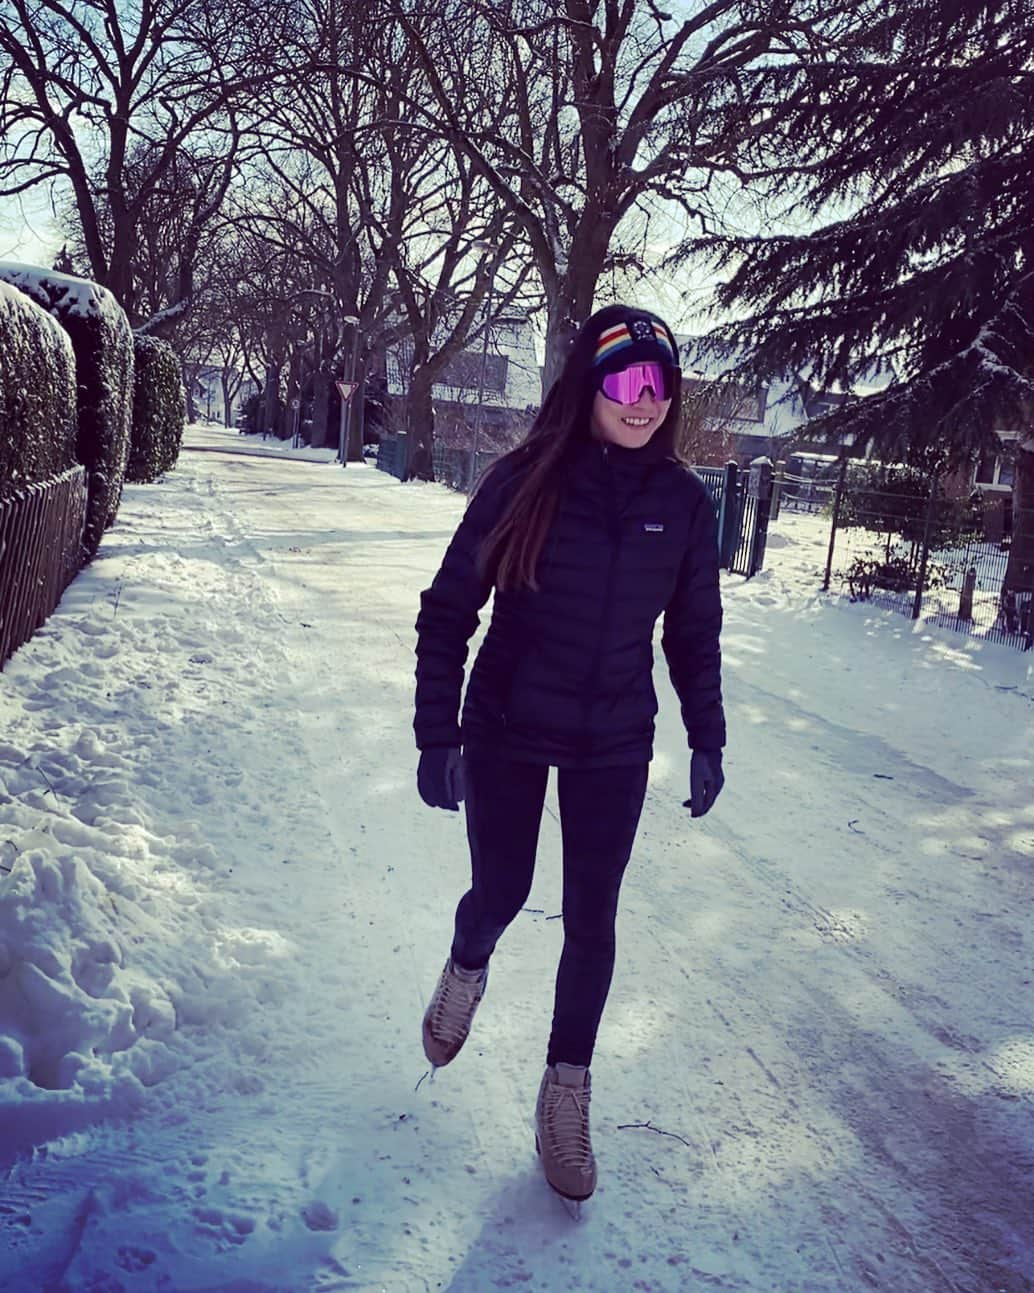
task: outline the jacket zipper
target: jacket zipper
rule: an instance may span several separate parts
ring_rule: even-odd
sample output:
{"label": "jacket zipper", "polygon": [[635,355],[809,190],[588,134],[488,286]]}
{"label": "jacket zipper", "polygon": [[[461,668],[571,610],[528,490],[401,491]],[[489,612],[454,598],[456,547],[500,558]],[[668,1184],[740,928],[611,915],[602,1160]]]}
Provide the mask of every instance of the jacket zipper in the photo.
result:
{"label": "jacket zipper", "polygon": [[621,519],[618,509],[614,478],[607,445],[602,446],[607,485],[607,527],[610,550],[605,584],[604,603],[591,670],[583,698],[581,744],[586,750],[590,744],[589,727],[590,709],[599,677],[604,645],[612,614],[616,569],[621,539]]}

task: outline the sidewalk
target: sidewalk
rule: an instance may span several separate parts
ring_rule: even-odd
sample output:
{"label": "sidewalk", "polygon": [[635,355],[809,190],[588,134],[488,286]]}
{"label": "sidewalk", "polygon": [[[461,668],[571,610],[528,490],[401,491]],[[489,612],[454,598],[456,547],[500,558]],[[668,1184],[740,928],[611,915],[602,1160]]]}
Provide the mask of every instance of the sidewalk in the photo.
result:
{"label": "sidewalk", "polygon": [[[190,452],[164,484],[127,489],[119,521],[47,626],[0,674],[0,848],[0,1098],[0,1139],[9,1171],[0,1218],[0,1289],[259,1290],[586,1290],[1028,1290],[1034,1273],[1029,1196],[1034,1040],[1029,1011],[1034,761],[1029,663],[1017,652],[968,650],[888,617],[828,607],[807,591],[808,533],[781,529],[766,576],[725,583],[727,688],[732,739],[726,793],[705,823],[682,811],[689,760],[669,684],[658,667],[662,711],[650,792],[623,899],[617,973],[594,1067],[595,1132],[602,1184],[576,1227],[540,1180],[531,1127],[560,943],[559,832],[552,789],[529,908],[506,935],[469,1048],[429,1085],[419,1041],[419,1017],[447,950],[452,910],[467,876],[462,816],[428,811],[415,794],[411,718],[414,615],[465,501],[438,486],[404,485],[366,466]],[[13,1158],[34,1143],[46,1156]]]}

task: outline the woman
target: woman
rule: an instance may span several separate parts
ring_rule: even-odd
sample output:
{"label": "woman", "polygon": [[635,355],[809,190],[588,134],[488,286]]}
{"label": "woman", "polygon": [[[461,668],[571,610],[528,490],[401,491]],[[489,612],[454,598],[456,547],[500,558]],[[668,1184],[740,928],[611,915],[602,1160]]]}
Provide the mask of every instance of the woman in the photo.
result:
{"label": "woman", "polygon": [[[589,1130],[590,1062],[613,971],[618,894],[644,801],[657,704],[652,681],[654,623],[664,613],[663,646],[692,751],[688,806],[695,817],[707,813],[722,787],[721,751],[726,739],[720,685],[720,606],[715,516],[706,488],[674,455],[680,404],[679,354],[670,328],[649,312],[617,305],[598,311],[583,326],[525,441],[492,466],[465,513],[431,587],[422,594],[417,626],[416,717],[419,793],[429,806],[455,810],[464,797],[473,882],[458,904],[451,952],[422,1022],[425,1053],[435,1067],[451,1062],[466,1040],[497,940],[524,904],[530,890],[548,770],[557,767],[563,848],[563,950],[557,974],[552,1028],[536,1110],[537,1145],[549,1185],[572,1200],[591,1196],[597,1177]],[[493,588],[493,614],[457,720],[468,643]]]}

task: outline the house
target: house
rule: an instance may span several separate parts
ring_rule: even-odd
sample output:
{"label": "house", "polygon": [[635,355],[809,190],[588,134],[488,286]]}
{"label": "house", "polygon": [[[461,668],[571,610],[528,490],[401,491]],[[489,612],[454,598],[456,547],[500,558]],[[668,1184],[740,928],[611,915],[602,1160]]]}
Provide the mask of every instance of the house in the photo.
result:
{"label": "house", "polygon": [[[251,377],[243,375],[239,370],[224,371],[221,367],[198,363],[184,363],[184,374],[189,377],[193,412],[197,417],[209,421],[215,421],[227,426],[234,425],[239,411],[250,396],[258,390],[258,385]],[[225,407],[223,382],[225,378],[229,380],[233,394],[227,392],[229,408]]]}
{"label": "house", "polygon": [[985,536],[993,541],[1004,542],[1013,534],[1013,493],[1016,470],[1016,449],[1022,434],[1019,430],[998,429],[998,434],[1002,444],[1001,453],[981,455],[973,465],[970,480],[974,502],[978,506]]}
{"label": "house", "polygon": [[[784,459],[793,451],[815,454],[829,453],[828,441],[811,439],[806,431],[808,422],[828,412],[848,397],[844,391],[818,389],[804,374],[774,377],[765,383],[754,386],[727,381],[713,418],[732,437],[735,460],[744,466],[759,456],[769,457],[773,462]],[[733,350],[694,336],[678,336],[685,388],[689,390],[720,380],[735,364],[738,357]],[[862,390],[878,390],[887,383],[890,375],[875,370]]]}
{"label": "house", "polygon": [[[525,432],[539,405],[541,396],[541,371],[536,357],[534,332],[526,316],[512,312],[492,320],[486,338],[475,340],[451,359],[432,391],[435,413],[435,438],[441,445],[468,446],[476,428],[482,449],[506,448]],[[400,397],[406,394],[412,354],[411,343],[404,340],[388,350],[385,361],[388,396]]]}

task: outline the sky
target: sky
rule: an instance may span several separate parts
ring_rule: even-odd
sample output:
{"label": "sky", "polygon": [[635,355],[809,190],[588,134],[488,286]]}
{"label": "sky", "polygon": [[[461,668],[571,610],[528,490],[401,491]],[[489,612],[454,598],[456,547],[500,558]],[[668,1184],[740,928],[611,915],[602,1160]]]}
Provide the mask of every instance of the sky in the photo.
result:
{"label": "sky", "polygon": [[[645,286],[650,301],[644,300],[644,284],[635,277],[617,275],[601,280],[598,297],[601,304],[613,299],[626,299],[648,305],[668,320],[673,328],[695,333],[706,330],[708,319],[706,311],[711,289],[706,271],[687,269],[676,273],[654,270]],[[31,191],[16,197],[0,196],[0,259],[35,265],[50,266],[65,240],[51,212],[49,201],[42,193]],[[654,240],[647,249],[659,264],[673,244]],[[539,326],[536,335],[540,358],[544,348],[544,334]]]}
{"label": "sky", "polygon": [[0,196],[0,260],[12,260],[49,266],[64,241],[57,230],[47,198],[37,192],[31,191],[15,197]]}
{"label": "sky", "polygon": [[1034,654],[943,631],[818,589],[828,533],[824,518],[785,511],[774,526],[761,575],[723,578],[727,787],[709,816],[693,822],[684,809],[689,759],[675,697],[660,662],[654,679],[661,704],[648,798],[622,895],[616,975],[593,1063],[593,1130],[601,1184],[576,1221],[542,1181],[532,1123],[561,939],[558,805],[550,785],[533,894],[500,945],[468,1046],[430,1080],[420,1045],[420,1018],[448,950],[453,909],[468,880],[462,815],[427,810],[416,794],[412,718],[414,616],[465,503],[441,485],[399,483],[377,469],[208,428],[191,429],[177,468],[155,486],[130,486],[96,557],[0,679],[0,1290],[110,1293],[569,1290],[1024,1293],[1034,1282],[1031,958],[1034,839]]}

